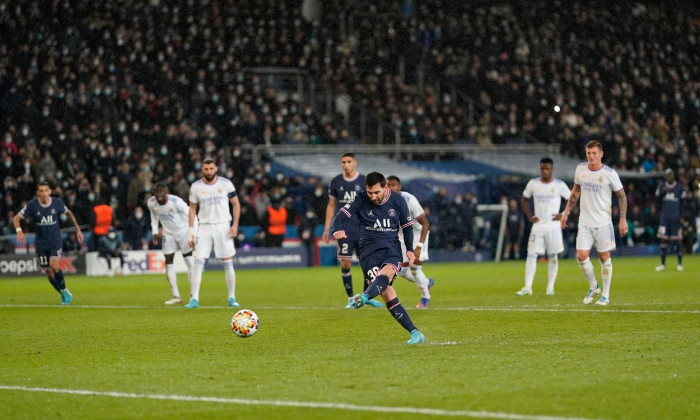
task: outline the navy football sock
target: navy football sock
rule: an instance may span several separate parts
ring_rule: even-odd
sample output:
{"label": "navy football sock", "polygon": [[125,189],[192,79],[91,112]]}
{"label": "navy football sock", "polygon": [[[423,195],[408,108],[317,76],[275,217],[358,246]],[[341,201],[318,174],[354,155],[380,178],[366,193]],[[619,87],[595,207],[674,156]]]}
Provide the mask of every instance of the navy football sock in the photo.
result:
{"label": "navy football sock", "polygon": [[60,285],[56,274],[55,273],[54,277],[49,277],[48,279],[54,289],[60,293],[62,289],[61,290]]}
{"label": "navy football sock", "polygon": [[398,298],[395,298],[385,304],[387,308],[391,314],[403,328],[410,332],[416,328],[405,309],[399,301]]}
{"label": "navy football sock", "polygon": [[348,297],[352,297],[353,295],[353,291],[352,278],[351,269],[349,269],[341,268],[341,274],[343,283]]}
{"label": "navy football sock", "polygon": [[668,252],[668,243],[661,243],[660,247],[661,255],[661,264],[664,265],[665,265],[667,252]]}
{"label": "navy football sock", "polygon": [[59,291],[60,291],[66,288],[64,276],[62,270],[58,270],[55,274],[55,279],[58,287],[60,287]]}
{"label": "navy football sock", "polygon": [[385,290],[386,290],[389,284],[389,278],[384,275],[380,275],[368,286],[364,292],[368,297],[368,299],[372,299],[381,294]]}

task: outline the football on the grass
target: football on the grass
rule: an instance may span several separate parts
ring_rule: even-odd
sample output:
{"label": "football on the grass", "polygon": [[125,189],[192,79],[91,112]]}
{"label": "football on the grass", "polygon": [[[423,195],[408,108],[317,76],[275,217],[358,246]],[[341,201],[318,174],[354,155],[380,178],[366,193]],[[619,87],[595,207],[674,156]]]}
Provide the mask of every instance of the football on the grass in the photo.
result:
{"label": "football on the grass", "polygon": [[259,329],[259,319],[255,312],[247,309],[241,309],[233,317],[231,321],[231,328],[234,334],[244,338],[252,336]]}

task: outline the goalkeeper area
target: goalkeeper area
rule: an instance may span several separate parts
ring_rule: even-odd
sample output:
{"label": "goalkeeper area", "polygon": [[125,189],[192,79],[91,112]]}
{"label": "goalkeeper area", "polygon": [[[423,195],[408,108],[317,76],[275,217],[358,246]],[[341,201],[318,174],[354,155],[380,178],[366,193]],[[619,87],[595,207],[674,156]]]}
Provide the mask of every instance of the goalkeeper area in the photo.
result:
{"label": "goalkeeper area", "polygon": [[[223,272],[204,272],[199,309],[162,305],[170,294],[163,274],[107,277],[66,276],[75,301],[65,308],[44,277],[0,279],[0,321],[4,328],[0,344],[0,416],[4,419],[47,418],[91,419],[96,418],[375,419],[473,418],[506,419],[700,419],[700,401],[697,397],[700,380],[700,305],[699,258],[686,256],[684,271],[654,272],[658,258],[615,258],[610,307],[581,304],[588,287],[574,259],[561,259],[555,296],[545,296],[546,263],[539,263],[532,296],[519,297],[514,294],[523,286],[523,261],[425,264],[425,272],[436,281],[429,310],[413,309],[421,296],[414,284],[398,277],[394,283],[398,296],[427,339],[423,345],[407,346],[408,335],[383,308],[343,309],[347,302],[337,267],[318,268],[237,270],[237,300],[260,317],[260,330],[245,340],[232,334],[229,321],[237,309],[227,307]],[[180,289],[185,296],[190,290],[185,274],[179,274]],[[360,269],[354,265],[355,290],[359,289]]]}

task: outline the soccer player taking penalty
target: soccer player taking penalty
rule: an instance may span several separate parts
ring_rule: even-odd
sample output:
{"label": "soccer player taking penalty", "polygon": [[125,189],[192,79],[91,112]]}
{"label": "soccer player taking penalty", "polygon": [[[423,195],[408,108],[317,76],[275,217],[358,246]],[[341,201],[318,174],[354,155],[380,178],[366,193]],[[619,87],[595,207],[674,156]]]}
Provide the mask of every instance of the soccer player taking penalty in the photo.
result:
{"label": "soccer player taking penalty", "polygon": [[412,220],[405,200],[398,194],[392,192],[387,186],[385,177],[377,172],[372,172],[365,177],[365,193],[357,195],[354,201],[343,206],[337,214],[334,230],[332,234],[335,239],[342,239],[346,237],[345,229],[359,223],[360,253],[360,265],[369,284],[363,293],[353,296],[351,303],[353,308],[359,308],[380,294],[390,313],[401,326],[411,333],[407,344],[417,344],[425,341],[425,337],[415,326],[399,300],[392,284],[402,265],[402,250],[397,231],[402,228],[406,247],[406,256],[409,267],[413,265],[415,258],[414,254]]}

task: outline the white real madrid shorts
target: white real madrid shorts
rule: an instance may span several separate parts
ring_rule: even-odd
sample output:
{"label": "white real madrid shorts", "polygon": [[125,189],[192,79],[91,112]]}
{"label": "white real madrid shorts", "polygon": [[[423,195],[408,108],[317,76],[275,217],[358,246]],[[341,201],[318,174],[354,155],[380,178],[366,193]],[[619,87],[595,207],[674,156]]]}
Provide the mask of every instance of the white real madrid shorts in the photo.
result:
{"label": "white real madrid shorts", "polygon": [[199,259],[206,259],[210,256],[212,247],[217,258],[222,258],[233,257],[235,253],[234,239],[229,237],[230,227],[229,222],[224,223],[210,224],[200,224],[197,231],[195,245],[194,249],[195,257]]}
{"label": "white real madrid shorts", "polygon": [[532,229],[528,241],[527,252],[531,254],[543,255],[558,254],[564,250],[562,230],[559,226],[548,230],[536,229]]}
{"label": "white real madrid shorts", "polygon": [[611,221],[610,224],[598,227],[590,227],[579,225],[576,241],[576,249],[585,250],[590,250],[594,244],[596,249],[599,252],[606,252],[615,250],[616,248],[614,229]]}
{"label": "white real madrid shorts", "polygon": [[[426,238],[423,244],[423,248],[421,249],[420,260],[424,262],[429,260],[428,248],[429,242],[429,231],[426,235]],[[401,240],[402,254],[403,258],[403,262],[408,262],[406,255],[406,248],[405,243]],[[414,232],[414,244],[417,243],[418,237],[416,237]]]}
{"label": "white real madrid shorts", "polygon": [[165,255],[175,254],[174,253],[179,250],[184,254],[190,253],[193,249],[188,244],[189,240],[187,231],[175,236],[167,235],[163,235],[162,246],[162,250]]}

